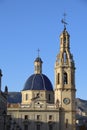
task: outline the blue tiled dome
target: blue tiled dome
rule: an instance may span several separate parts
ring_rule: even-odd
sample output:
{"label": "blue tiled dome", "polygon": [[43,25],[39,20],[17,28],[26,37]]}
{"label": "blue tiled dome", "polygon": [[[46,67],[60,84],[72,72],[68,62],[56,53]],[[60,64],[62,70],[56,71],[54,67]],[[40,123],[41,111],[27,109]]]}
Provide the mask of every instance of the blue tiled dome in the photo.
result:
{"label": "blue tiled dome", "polygon": [[51,83],[47,76],[43,74],[34,74],[30,76],[27,80],[24,86],[23,92],[25,90],[44,90],[53,91],[53,88]]}

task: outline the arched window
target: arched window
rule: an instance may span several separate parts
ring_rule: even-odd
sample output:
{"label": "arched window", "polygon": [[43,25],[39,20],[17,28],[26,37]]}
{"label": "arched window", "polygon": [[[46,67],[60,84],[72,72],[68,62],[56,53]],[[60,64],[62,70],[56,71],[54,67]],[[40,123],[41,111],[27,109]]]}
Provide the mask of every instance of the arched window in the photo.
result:
{"label": "arched window", "polygon": [[28,100],[28,94],[25,95],[25,100]]}
{"label": "arched window", "polygon": [[60,73],[58,73],[57,82],[57,84],[60,84]]}
{"label": "arched window", "polygon": [[64,37],[64,42],[66,45],[66,37]]}
{"label": "arched window", "polygon": [[39,115],[37,115],[37,120],[40,120],[41,118],[41,116]]}
{"label": "arched window", "polygon": [[53,118],[53,116],[51,115],[49,115],[49,120],[52,120]]}
{"label": "arched window", "polygon": [[63,79],[64,84],[68,84],[68,81],[67,74],[68,73],[64,72]]}
{"label": "arched window", "polygon": [[26,121],[28,119],[28,115],[25,115],[24,118]]}
{"label": "arched window", "polygon": [[65,51],[63,57],[64,59],[64,63],[66,63],[67,59],[67,55]]}

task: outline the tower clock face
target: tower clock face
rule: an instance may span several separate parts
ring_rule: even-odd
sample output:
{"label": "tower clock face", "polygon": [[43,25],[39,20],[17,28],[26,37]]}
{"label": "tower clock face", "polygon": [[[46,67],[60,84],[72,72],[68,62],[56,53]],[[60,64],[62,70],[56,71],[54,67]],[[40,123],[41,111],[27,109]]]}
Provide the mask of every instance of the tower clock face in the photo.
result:
{"label": "tower clock face", "polygon": [[70,99],[68,98],[64,98],[63,103],[64,101],[64,104],[68,105],[70,103]]}

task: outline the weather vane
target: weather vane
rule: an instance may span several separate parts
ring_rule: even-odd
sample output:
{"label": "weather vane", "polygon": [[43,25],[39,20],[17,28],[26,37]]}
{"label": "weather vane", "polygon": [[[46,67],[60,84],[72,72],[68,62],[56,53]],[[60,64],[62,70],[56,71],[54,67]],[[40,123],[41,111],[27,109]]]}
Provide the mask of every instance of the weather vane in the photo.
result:
{"label": "weather vane", "polygon": [[66,25],[68,24],[66,21],[66,14],[65,12],[63,16],[65,17],[60,21],[64,24],[64,29],[66,29]]}
{"label": "weather vane", "polygon": [[39,47],[37,51],[38,52],[38,56],[39,58],[40,49],[39,51]]}

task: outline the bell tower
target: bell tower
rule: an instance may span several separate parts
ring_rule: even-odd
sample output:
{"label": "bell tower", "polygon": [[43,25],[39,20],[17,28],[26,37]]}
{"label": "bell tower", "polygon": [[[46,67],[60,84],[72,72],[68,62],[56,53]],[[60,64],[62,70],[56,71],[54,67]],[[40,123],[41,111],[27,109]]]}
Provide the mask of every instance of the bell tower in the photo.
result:
{"label": "bell tower", "polygon": [[62,23],[64,23],[64,29],[60,36],[60,46],[59,55],[58,53],[57,58],[55,64],[55,103],[58,102],[59,104],[59,117],[60,115],[59,120],[60,120],[59,125],[59,130],[75,130],[75,91],[76,93],[75,84],[75,64],[73,58],[73,56],[70,51],[70,36],[66,29],[66,25],[67,23],[63,20],[62,19]]}

